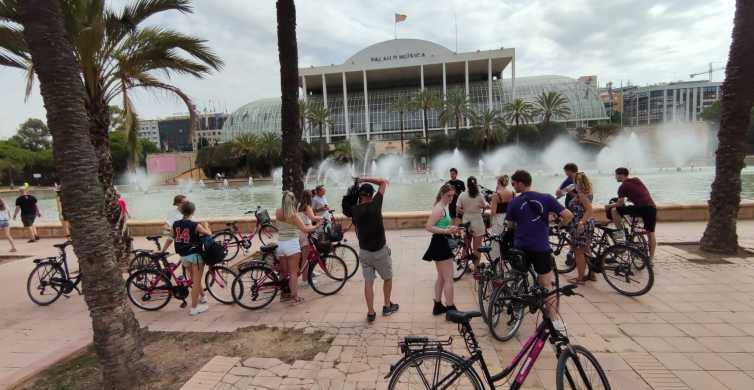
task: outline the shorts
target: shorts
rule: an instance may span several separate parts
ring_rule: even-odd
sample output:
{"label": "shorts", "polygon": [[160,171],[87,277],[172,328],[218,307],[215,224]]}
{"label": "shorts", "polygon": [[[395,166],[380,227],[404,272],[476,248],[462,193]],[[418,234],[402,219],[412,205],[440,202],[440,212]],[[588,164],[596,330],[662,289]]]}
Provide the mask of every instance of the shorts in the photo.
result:
{"label": "shorts", "polygon": [[543,252],[535,251],[524,250],[524,252],[528,261],[533,267],[536,273],[539,275],[547,274],[553,270],[554,259],[551,251],[547,251]]}
{"label": "shorts", "polygon": [[34,223],[36,218],[36,215],[32,214],[22,214],[21,216],[21,220],[24,227],[28,227],[33,226]]}
{"label": "shorts", "polygon": [[644,224],[644,228],[649,232],[655,232],[657,211],[656,207],[648,205],[642,206],[638,206],[635,205],[631,206],[626,206],[618,207],[617,210],[620,215],[629,215],[641,218]]}
{"label": "shorts", "polygon": [[359,254],[359,261],[362,266],[362,271],[365,281],[375,281],[377,272],[383,280],[392,280],[392,265],[391,252],[389,247],[385,246],[381,249],[376,251],[371,251],[360,249]]}
{"label": "shorts", "polygon": [[470,229],[471,234],[475,237],[483,236],[486,232],[486,227],[483,218],[481,214],[475,214],[475,215],[463,218],[463,223],[470,222],[469,231]]}
{"label": "shorts", "polygon": [[0,221],[0,229],[4,229],[9,227],[9,221],[7,221],[3,220],[5,221]]}
{"label": "shorts", "polygon": [[277,246],[275,254],[279,257],[286,256],[292,256],[301,253],[301,248],[298,237],[293,239],[285,240],[277,242]]}
{"label": "shorts", "polygon": [[199,264],[203,263],[203,258],[201,254],[195,253],[184,256],[181,256],[181,262],[185,265]]}

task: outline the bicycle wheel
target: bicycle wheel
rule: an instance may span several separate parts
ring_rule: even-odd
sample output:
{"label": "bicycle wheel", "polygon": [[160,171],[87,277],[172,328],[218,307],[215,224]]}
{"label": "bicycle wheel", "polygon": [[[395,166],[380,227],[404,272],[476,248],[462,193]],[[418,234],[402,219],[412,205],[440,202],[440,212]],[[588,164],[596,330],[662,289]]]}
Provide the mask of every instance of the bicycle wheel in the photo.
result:
{"label": "bicycle wheel", "polygon": [[469,265],[469,260],[466,256],[465,244],[460,243],[454,251],[455,256],[453,260],[454,264],[453,273],[453,280],[456,281],[460,280],[467,271],[468,273]]}
{"label": "bicycle wheel", "polygon": [[575,256],[573,252],[568,248],[564,248],[558,255],[553,254],[555,261],[555,266],[558,274],[562,274],[569,273],[573,271],[576,267]]}
{"label": "bicycle wheel", "polygon": [[36,304],[42,306],[46,306],[51,304],[57,300],[62,294],[63,288],[60,282],[66,280],[62,268],[53,262],[45,261],[36,265],[29,275],[27,281],[27,293],[30,299]]}
{"label": "bicycle wheel", "polygon": [[576,345],[570,345],[570,348],[565,348],[561,353],[558,359],[556,374],[556,390],[562,390],[567,389],[572,390],[579,389],[602,390],[609,390],[611,388],[606,375],[595,356],[582,346]]}
{"label": "bicycle wheel", "polygon": [[278,242],[278,229],[274,225],[268,224],[264,224],[260,229],[258,233],[259,238],[262,245],[266,245]]}
{"label": "bicycle wheel", "polygon": [[614,289],[620,293],[627,296],[639,296],[645,294],[652,288],[654,281],[654,273],[650,258],[638,249],[631,246],[619,245],[614,245],[606,250],[600,259],[600,263],[603,276],[608,284]]}
{"label": "bicycle wheel", "polygon": [[326,255],[320,257],[316,264],[309,263],[308,281],[313,290],[318,293],[326,296],[335,294],[342,289],[348,279],[348,270],[344,261],[339,257],[331,255]]}
{"label": "bicycle wheel", "polygon": [[388,390],[443,389],[472,389],[479,390],[483,389],[480,379],[471,366],[461,369],[464,365],[464,359],[449,352],[438,350],[427,350],[413,354],[393,370],[388,386]]}
{"label": "bicycle wheel", "polygon": [[506,341],[512,338],[520,328],[524,314],[524,306],[518,303],[512,302],[511,298],[517,294],[525,293],[526,287],[526,281],[518,277],[512,277],[501,280],[499,288],[498,286],[489,302],[487,324],[494,338],[500,341]]}
{"label": "bicycle wheel", "polygon": [[158,268],[154,266],[154,265],[150,256],[144,253],[139,253],[141,254],[136,254],[129,264],[128,273],[129,275],[139,270],[149,268]]}
{"label": "bicycle wheel", "polygon": [[230,304],[234,303],[231,288],[232,283],[236,277],[236,273],[230,268],[220,265],[217,265],[210,267],[204,278],[204,288],[219,302],[225,304]]}
{"label": "bicycle wheel", "polygon": [[264,264],[256,263],[249,266],[239,273],[232,283],[231,291],[234,302],[246,309],[255,310],[263,308],[270,304],[276,296],[280,287],[280,283],[277,275],[274,270]]}
{"label": "bicycle wheel", "polygon": [[348,273],[348,279],[354,276],[359,267],[359,258],[356,250],[345,244],[341,244],[339,243],[333,246],[333,254],[338,257],[342,259],[345,263],[347,267]]}
{"label": "bicycle wheel", "polygon": [[165,274],[153,269],[142,269],[130,275],[126,282],[126,289],[129,300],[136,306],[144,310],[151,311],[159,310],[168,304],[172,297],[173,286],[169,279]]}
{"label": "bicycle wheel", "polygon": [[228,231],[222,231],[217,233],[212,237],[214,241],[223,246],[225,254],[224,261],[229,261],[235,258],[239,251],[241,245],[237,237],[233,234]]}
{"label": "bicycle wheel", "polygon": [[480,275],[479,285],[477,289],[477,297],[479,310],[482,315],[482,317],[486,322],[487,318],[487,308],[492,295],[494,293],[495,281],[497,280],[491,272],[486,272]]}

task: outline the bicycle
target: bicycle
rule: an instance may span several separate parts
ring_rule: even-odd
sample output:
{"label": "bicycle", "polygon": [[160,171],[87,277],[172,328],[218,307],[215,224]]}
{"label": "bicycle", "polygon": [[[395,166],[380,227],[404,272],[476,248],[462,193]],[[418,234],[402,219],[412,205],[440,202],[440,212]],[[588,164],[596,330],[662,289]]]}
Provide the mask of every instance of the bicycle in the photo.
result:
{"label": "bicycle", "polygon": [[[524,361],[508,388],[515,390],[521,388],[548,340],[554,349],[557,358],[556,375],[556,389],[611,389],[608,378],[595,356],[582,346],[571,344],[567,336],[555,328],[544,307],[545,299],[554,294],[569,296],[575,295],[575,285],[570,285],[548,292],[540,288],[525,296],[510,298],[522,305],[527,306],[533,311],[541,311],[543,316],[533,335],[527,340],[508,366],[496,374],[491,374],[473,331],[470,320],[481,315],[479,311],[449,311],[446,315],[446,319],[457,324],[459,332],[470,355],[466,358],[450,351],[446,348],[452,344],[453,338],[446,340],[431,340],[427,337],[408,336],[398,344],[403,355],[397,363],[391,366],[386,379],[389,378],[388,389],[411,389],[422,388],[427,390],[457,388],[481,390],[486,388],[495,389],[495,383],[503,380],[513,373],[522,361]],[[478,363],[484,377],[481,378],[473,366]]]}
{"label": "bicycle", "polygon": [[492,250],[492,245],[498,245],[502,254],[508,248],[504,238],[504,234],[489,236],[479,248],[480,253],[487,258],[487,263],[480,262],[479,267],[479,272],[475,273],[474,275],[478,306],[484,320],[487,321],[487,307],[494,292],[500,286],[500,282],[506,274],[510,272],[510,268],[506,262],[502,260],[501,256],[492,259],[490,254]]}
{"label": "bicycle", "polygon": [[128,273],[129,275],[136,271],[147,267],[154,264],[150,255],[154,253],[163,252],[160,240],[162,236],[160,235],[154,235],[150,236],[146,236],[146,240],[153,241],[156,247],[156,251],[149,249],[136,249],[131,252],[134,256],[130,263],[129,262]]}
{"label": "bicycle", "polygon": [[252,241],[255,236],[259,238],[262,246],[270,244],[277,241],[276,235],[278,230],[275,226],[271,224],[271,220],[267,211],[263,209],[258,205],[255,211],[248,211],[244,214],[255,214],[256,222],[254,230],[248,234],[242,233],[237,225],[237,221],[226,223],[227,228],[219,231],[212,236],[213,240],[224,246],[226,252],[224,261],[229,261],[235,258],[242,247],[246,255],[252,247]]}
{"label": "bicycle", "polygon": [[[180,307],[185,308],[187,304],[186,299],[189,294],[189,288],[193,286],[193,281],[185,275],[185,269],[182,275],[175,275],[180,263],[172,263],[167,260],[168,254],[164,252],[149,253],[151,265],[137,271],[130,275],[126,282],[127,295],[132,303],[143,310],[152,311],[158,310],[166,306],[173,297],[182,301]],[[233,302],[229,286],[236,276],[236,272],[221,263],[210,266],[204,277],[205,291],[209,292],[212,297],[222,304],[232,304]]]}
{"label": "bicycle", "polygon": [[69,299],[68,295],[75,290],[80,296],[82,293],[78,286],[81,282],[81,275],[80,271],[71,272],[67,262],[66,247],[72,244],[71,240],[66,242],[52,245],[59,249],[59,255],[45,258],[34,259],[33,263],[37,265],[32,270],[27,279],[27,293],[30,299],[36,304],[42,306],[46,306],[52,304],[62,295]]}
{"label": "bicycle", "polygon": [[[300,277],[306,272],[307,281],[313,290],[319,294],[326,296],[333,295],[342,289],[348,279],[348,270],[344,261],[338,257],[330,254],[332,248],[327,248],[328,243],[321,243],[310,234],[308,238],[310,243],[316,250],[309,251],[308,258],[300,262],[299,268],[294,275],[282,272],[275,252],[278,244],[272,244],[264,246],[260,249],[263,254],[262,260],[249,262],[241,267],[238,274],[232,283],[231,291],[234,302],[245,309],[254,310],[262,309],[271,303],[286,283],[289,277]],[[322,273],[316,275],[314,270],[318,267]]]}
{"label": "bicycle", "polygon": [[342,259],[346,264],[349,271],[348,276],[349,279],[355,275],[359,267],[359,259],[358,252],[352,247],[345,243],[348,241],[343,234],[350,229],[343,230],[341,225],[332,222],[334,219],[334,211],[329,209],[330,219],[324,219],[323,224],[323,230],[327,235],[328,240],[332,243],[332,249],[330,253]]}
{"label": "bicycle", "polygon": [[475,256],[473,248],[473,236],[470,232],[470,222],[466,222],[458,225],[458,227],[461,231],[461,235],[452,237],[451,249],[454,251],[454,260],[455,265],[453,269],[453,280],[457,281],[461,279],[465,273],[469,272],[469,263],[473,261]]}

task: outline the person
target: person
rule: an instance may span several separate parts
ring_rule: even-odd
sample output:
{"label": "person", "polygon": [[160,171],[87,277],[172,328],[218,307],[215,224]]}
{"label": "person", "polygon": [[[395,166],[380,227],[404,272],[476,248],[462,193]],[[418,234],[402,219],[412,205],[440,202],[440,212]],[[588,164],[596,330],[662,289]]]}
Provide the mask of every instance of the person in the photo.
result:
{"label": "person", "polygon": [[[506,213],[506,220],[515,226],[513,247],[523,251],[528,261],[532,265],[538,276],[537,281],[540,286],[549,289],[553,287],[553,266],[554,262],[548,238],[549,228],[549,215],[553,213],[559,215],[563,225],[567,225],[573,217],[572,213],[566,209],[551,195],[532,191],[532,177],[526,170],[519,170],[514,173],[511,178],[512,185],[518,195],[509,203]],[[564,329],[563,321],[557,318],[557,309],[553,295],[548,299],[545,305],[549,315],[557,329]]]}
{"label": "person", "polygon": [[[656,239],[655,234],[657,210],[654,202],[647,188],[639,178],[633,177],[629,177],[629,170],[624,167],[620,167],[615,170],[615,177],[617,182],[622,183],[618,189],[618,198],[616,202],[605,206],[608,216],[618,228],[617,237],[617,241],[624,241],[625,237],[622,216],[629,215],[636,217],[640,217],[643,221],[645,230],[647,231],[649,240],[650,258],[654,258],[656,246]],[[631,206],[626,205],[626,199],[634,204]]]}
{"label": "person", "polygon": [[509,175],[502,175],[497,178],[497,184],[495,192],[492,195],[490,202],[490,208],[492,215],[491,233],[494,235],[502,234],[504,230],[505,220],[505,215],[508,204],[514,197],[514,192],[508,189],[509,179]]}
{"label": "person", "polygon": [[324,185],[318,185],[315,189],[313,193],[312,202],[312,208],[315,214],[326,219],[328,216],[329,207],[327,199],[325,198],[326,190]]}
{"label": "person", "polygon": [[288,286],[289,290],[282,295],[282,300],[290,300],[291,303],[296,304],[303,302],[303,298],[298,295],[298,280],[299,262],[301,258],[301,247],[299,241],[299,231],[306,233],[310,233],[316,230],[316,226],[312,225],[306,226],[297,212],[297,202],[294,194],[289,191],[284,191],[282,195],[281,204],[280,208],[276,209],[275,214],[277,220],[278,232],[278,239],[276,251],[276,255],[281,265],[281,270],[283,274],[288,274]]}
{"label": "person", "polygon": [[175,222],[183,218],[181,211],[182,204],[188,201],[186,196],[180,194],[175,196],[173,201],[173,205],[175,209],[170,211],[167,216],[165,224],[168,236],[162,250],[166,252],[169,248],[172,243],[173,243],[172,226]]}
{"label": "person", "polygon": [[[359,260],[362,266],[362,271],[365,282],[364,287],[365,298],[368,310],[367,321],[372,323],[376,318],[376,313],[374,309],[374,283],[377,272],[383,280],[383,291],[384,303],[382,311],[383,316],[388,316],[399,310],[399,304],[391,302],[392,282],[393,278],[391,252],[387,245],[382,212],[383,197],[388,184],[387,180],[381,178],[363,177],[358,179],[362,183],[359,188],[359,203],[352,208],[352,220],[356,230],[357,238],[359,242]],[[378,189],[376,194],[372,184],[378,185]]]}
{"label": "person", "polygon": [[36,218],[42,216],[37,205],[37,199],[33,196],[28,194],[28,186],[24,186],[19,189],[19,196],[16,200],[15,204],[16,206],[13,218],[15,221],[20,211],[23,226],[27,228],[31,238],[27,241],[30,243],[40,240],[34,224]]}
{"label": "person", "polygon": [[465,185],[463,181],[458,179],[458,171],[455,167],[449,169],[450,179],[446,184],[449,184],[454,187],[454,197],[452,201],[449,206],[450,217],[457,223],[457,218],[460,218],[460,215],[457,215],[457,202],[459,197],[466,189]]}
{"label": "person", "polygon": [[[592,239],[594,230],[594,223],[592,203],[593,197],[592,185],[585,173],[579,172],[574,176],[575,194],[567,208],[575,215],[569,225],[570,244],[573,251],[574,251],[577,274],[576,278],[569,279],[569,283],[582,284],[586,281],[585,277],[586,265],[586,254],[590,249]],[[590,273],[590,280],[596,280],[595,273]]]}
{"label": "person", "polygon": [[191,306],[190,315],[193,316],[200,314],[208,310],[207,300],[203,295],[202,277],[204,269],[204,265],[201,253],[200,236],[211,235],[209,228],[201,224],[191,220],[196,209],[194,203],[186,201],[180,207],[182,218],[174,222],[171,228],[175,242],[175,247],[176,251],[181,257],[182,264],[188,271],[192,284],[190,294]]}
{"label": "person", "polygon": [[[453,275],[454,255],[448,241],[458,230],[458,226],[452,226],[452,221],[450,217],[448,208],[454,197],[454,186],[445,183],[440,189],[435,199],[432,211],[427,220],[424,228],[432,234],[430,244],[424,255],[422,260],[435,262],[437,277],[434,287],[434,298],[433,315],[439,315],[451,310],[457,310],[454,303]],[[443,294],[445,298],[445,306],[442,302]]]}
{"label": "person", "polygon": [[486,228],[482,214],[484,209],[489,206],[480,191],[477,180],[473,175],[467,178],[468,191],[461,194],[457,201],[457,213],[461,214],[463,223],[470,223],[469,228],[469,233],[473,236],[472,244],[474,255],[473,261],[475,269],[479,264],[480,254],[478,250],[486,233]]}
{"label": "person", "polygon": [[10,252],[18,252],[11,234],[10,227],[10,211],[1,197],[0,200],[0,231],[3,232],[11,247]]}
{"label": "person", "polygon": [[70,233],[68,219],[65,214],[62,204],[62,186],[58,185],[58,183],[54,183],[54,190],[56,194],[56,203],[59,215],[59,220],[61,224],[63,232],[65,237],[70,237]]}
{"label": "person", "polygon": [[128,233],[128,229],[127,222],[131,217],[125,200],[120,193],[117,193],[117,203],[120,211],[119,216],[118,224],[121,234],[125,237],[131,237]]}
{"label": "person", "polygon": [[[305,190],[299,203],[298,208],[298,214],[305,225],[309,226],[321,222],[323,218],[315,215],[311,206],[312,202],[312,191]],[[302,253],[302,261],[307,262],[311,246],[308,238],[308,234],[303,231],[299,231],[299,242]],[[306,275],[306,268],[304,268],[302,275]]]}
{"label": "person", "polygon": [[559,187],[556,191],[556,198],[559,199],[565,195],[565,207],[567,208],[571,203],[571,201],[575,194],[573,190],[574,188],[574,178],[578,171],[578,166],[574,163],[571,162],[566,164],[563,168],[566,177]]}

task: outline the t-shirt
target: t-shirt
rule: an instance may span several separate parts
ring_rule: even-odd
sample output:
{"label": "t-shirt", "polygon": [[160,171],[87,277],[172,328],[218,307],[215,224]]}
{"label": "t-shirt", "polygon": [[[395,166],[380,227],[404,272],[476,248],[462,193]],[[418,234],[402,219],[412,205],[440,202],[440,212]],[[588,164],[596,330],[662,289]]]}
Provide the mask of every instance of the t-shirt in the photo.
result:
{"label": "t-shirt", "polygon": [[383,248],[386,244],[386,239],[382,213],[383,195],[378,192],[373,197],[371,202],[357,204],[352,211],[352,220],[356,228],[356,232],[360,248],[366,250],[374,252]]}
{"label": "t-shirt", "polygon": [[199,239],[197,231],[197,223],[188,219],[182,219],[175,222],[172,226],[172,230],[175,242],[174,245],[177,253],[182,256],[186,256],[190,254],[200,253],[199,246]]}
{"label": "t-shirt", "polygon": [[656,206],[649,192],[640,179],[636,178],[626,178],[618,189],[618,196],[622,198],[625,197],[635,205],[638,206]]}
{"label": "t-shirt", "polygon": [[30,195],[25,195],[17,197],[15,205],[21,208],[21,215],[36,215],[37,211],[37,200],[34,196]]}
{"label": "t-shirt", "polygon": [[128,213],[128,211],[126,203],[124,199],[122,198],[118,198],[117,202],[120,210],[120,213],[123,214]]}
{"label": "t-shirt", "polygon": [[[559,188],[561,190],[565,191],[566,187],[570,186],[570,185],[574,184],[573,180],[569,175],[561,184]],[[573,197],[570,192],[566,192],[565,197],[565,203],[566,207],[570,204],[571,200]]]}
{"label": "t-shirt", "polygon": [[[312,198],[312,210],[316,210],[320,209],[324,207],[328,204],[327,200],[325,196],[315,196],[313,197]],[[328,213],[327,209],[322,211],[317,212],[315,213],[319,216],[326,216]]]}
{"label": "t-shirt", "polygon": [[0,210],[0,224],[8,224],[10,220],[10,211],[7,207],[5,210]]}
{"label": "t-shirt", "polygon": [[515,222],[516,226],[514,238],[514,248],[531,251],[544,252],[550,251],[550,247],[548,236],[549,214],[554,213],[559,214],[564,208],[552,195],[530,191],[521,194],[513,199],[508,206],[506,216],[507,220]]}
{"label": "t-shirt", "polygon": [[478,197],[472,198],[468,192],[463,192],[460,196],[457,201],[457,208],[458,205],[462,206],[464,214],[469,216],[474,215],[481,215],[481,212],[484,205],[485,204],[484,197],[480,192],[477,196]]}
{"label": "t-shirt", "polygon": [[450,180],[445,184],[449,184],[454,187],[455,193],[452,201],[449,205],[450,217],[456,217],[456,207],[458,199],[461,193],[466,190],[465,183],[461,180],[456,179],[454,180]]}

